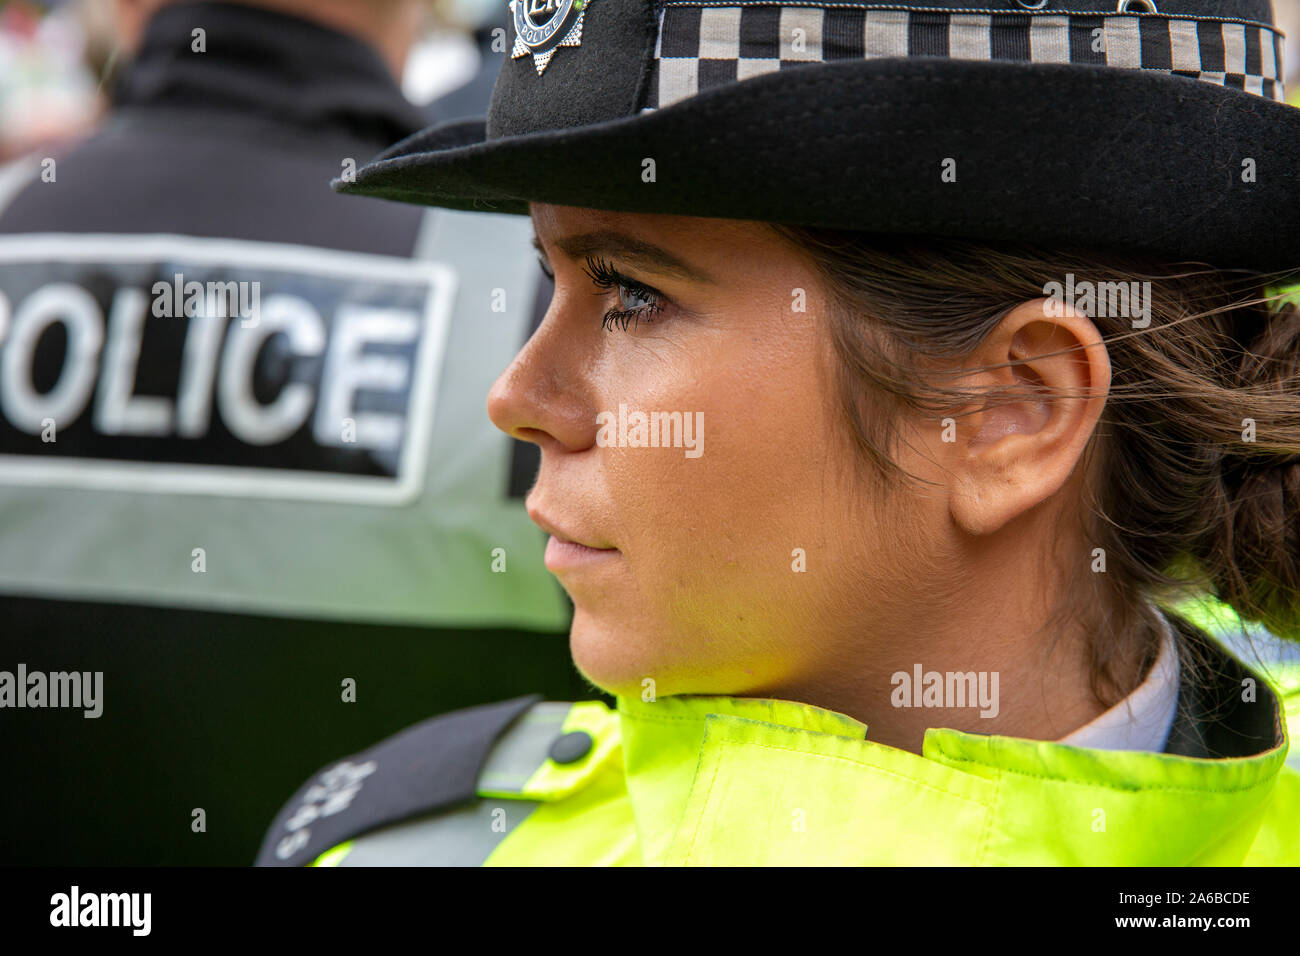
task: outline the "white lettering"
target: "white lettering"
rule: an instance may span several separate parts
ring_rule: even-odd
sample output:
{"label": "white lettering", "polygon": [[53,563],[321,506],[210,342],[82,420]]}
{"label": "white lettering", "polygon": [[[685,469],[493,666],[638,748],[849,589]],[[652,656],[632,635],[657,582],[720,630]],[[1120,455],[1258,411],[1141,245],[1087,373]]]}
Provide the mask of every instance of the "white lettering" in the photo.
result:
{"label": "white lettering", "polygon": [[[95,383],[97,361],[103,342],[102,315],[93,297],[83,289],[68,283],[54,283],[43,287],[26,299],[15,315],[10,338],[0,357],[0,407],[11,424],[33,435],[40,433],[42,420],[50,417],[65,427],[79,416],[88,402]],[[55,387],[42,395],[35,391],[32,376],[36,346],[42,334],[56,322],[62,322],[67,330],[68,342],[63,366]]]}
{"label": "white lettering", "polygon": [[173,410],[170,400],[154,396],[132,396],[137,372],[147,300],[143,292],[134,288],[125,287],[117,290],[110,310],[107,345],[105,349],[94,418],[96,429],[107,435],[126,434],[144,436],[167,435],[172,428]]}
{"label": "white lettering", "polygon": [[322,320],[311,305],[297,296],[275,294],[266,301],[264,321],[255,326],[231,325],[218,385],[218,401],[223,421],[234,435],[249,444],[266,445],[282,441],[299,429],[310,414],[313,398],[311,387],[302,382],[285,385],[276,400],[265,407],[258,404],[252,389],[254,364],[264,344],[277,331],[287,336],[295,354],[310,356],[318,355],[324,350],[326,337]]}
{"label": "white lettering", "polygon": [[355,444],[372,449],[386,449],[400,447],[405,421],[402,415],[356,409],[356,397],[360,390],[396,391],[405,387],[410,370],[410,362],[400,356],[364,354],[366,344],[406,344],[414,341],[419,333],[418,316],[410,311],[343,305],[338,310],[322,377],[321,396],[314,423],[314,436],[319,445],[342,446],[341,429],[344,420],[350,418],[356,421]]}

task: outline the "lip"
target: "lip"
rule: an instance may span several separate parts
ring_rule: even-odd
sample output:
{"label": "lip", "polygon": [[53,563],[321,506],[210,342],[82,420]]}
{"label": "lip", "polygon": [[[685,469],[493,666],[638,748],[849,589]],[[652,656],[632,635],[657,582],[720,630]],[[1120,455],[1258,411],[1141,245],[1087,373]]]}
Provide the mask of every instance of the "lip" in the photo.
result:
{"label": "lip", "polygon": [[556,524],[531,507],[526,509],[531,520],[543,530],[551,535],[547,545],[544,560],[545,566],[553,573],[563,569],[577,567],[608,559],[621,553],[617,548],[602,545],[595,543],[587,543],[578,536],[566,533]]}
{"label": "lip", "polygon": [[559,538],[552,535],[548,542],[544,556],[544,563],[547,569],[553,573],[568,570],[606,561],[621,554],[617,549],[597,549]]}

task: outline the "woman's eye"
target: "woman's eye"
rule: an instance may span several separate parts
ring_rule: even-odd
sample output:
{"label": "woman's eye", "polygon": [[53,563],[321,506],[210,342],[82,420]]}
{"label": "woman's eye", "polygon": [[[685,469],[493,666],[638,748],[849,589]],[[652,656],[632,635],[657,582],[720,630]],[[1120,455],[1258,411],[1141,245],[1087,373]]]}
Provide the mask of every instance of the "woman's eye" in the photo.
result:
{"label": "woman's eye", "polygon": [[660,295],[645,287],[631,286],[615,283],[619,302],[619,308],[611,308],[602,317],[602,328],[608,331],[616,327],[626,332],[630,325],[653,321],[656,314],[663,310],[663,300]]}
{"label": "woman's eye", "polygon": [[655,314],[662,311],[668,300],[660,293],[622,274],[605,261],[596,257],[588,257],[586,271],[599,291],[606,294],[611,290],[615,291],[619,305],[605,312],[601,322],[603,329],[610,330],[616,326],[626,331],[630,324],[638,324],[642,321],[653,321]]}
{"label": "woman's eye", "polygon": [[655,304],[655,298],[643,290],[637,289],[630,289],[619,284],[618,288],[620,307],[624,310],[633,310]]}

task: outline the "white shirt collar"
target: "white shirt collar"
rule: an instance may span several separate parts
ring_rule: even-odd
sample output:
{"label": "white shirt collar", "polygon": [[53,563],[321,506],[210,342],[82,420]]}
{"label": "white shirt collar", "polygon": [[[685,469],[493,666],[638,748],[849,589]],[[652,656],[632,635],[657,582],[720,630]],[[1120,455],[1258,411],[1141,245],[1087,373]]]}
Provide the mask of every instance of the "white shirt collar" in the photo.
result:
{"label": "white shirt collar", "polygon": [[1093,720],[1061,739],[1059,743],[1095,749],[1163,752],[1174,721],[1178,697],[1180,668],[1174,632],[1166,618],[1161,614],[1164,633],[1157,659],[1146,679],[1133,693]]}

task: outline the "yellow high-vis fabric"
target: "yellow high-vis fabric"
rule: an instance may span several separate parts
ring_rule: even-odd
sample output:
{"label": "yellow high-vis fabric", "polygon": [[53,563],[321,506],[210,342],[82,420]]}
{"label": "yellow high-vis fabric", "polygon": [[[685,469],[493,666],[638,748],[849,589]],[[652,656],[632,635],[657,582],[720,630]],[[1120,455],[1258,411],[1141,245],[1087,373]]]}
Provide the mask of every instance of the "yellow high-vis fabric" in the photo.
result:
{"label": "yellow high-vis fabric", "polygon": [[[1149,753],[1088,750],[1049,742],[932,729],[926,733],[923,756],[864,740],[866,726],[842,715],[791,701],[682,696],[650,702],[618,700],[619,747],[588,768],[590,787],[537,809],[487,860],[488,865],[1219,865],[1300,865],[1300,770],[1284,767],[1287,743],[1252,759],[1210,760]],[[1300,694],[1291,706],[1292,731],[1300,728]]]}
{"label": "yellow high-vis fabric", "polygon": [[[1282,713],[1274,745],[1250,757],[1211,759],[1146,752],[1092,750],[1051,742],[933,728],[926,732],[922,755],[874,743],[865,724],[842,714],[793,701],[713,696],[619,699],[615,710],[593,701],[570,705],[556,732],[586,731],[594,742],[584,759],[562,766],[536,753],[537,769],[519,784],[480,787],[476,829],[513,800],[530,808],[482,855],[484,865],[1036,865],[1215,866],[1300,864],[1300,765],[1287,767],[1290,736],[1300,729],[1300,661],[1275,669],[1257,688],[1259,704]],[[322,854],[316,865],[373,865],[376,856],[348,858],[370,838],[365,835]],[[425,862],[440,863],[438,845],[430,844]]]}
{"label": "yellow high-vis fabric", "polygon": [[[359,836],[319,856],[315,865],[372,865],[398,857],[434,865],[450,860],[491,866],[760,865],[1300,866],[1300,754],[1289,757],[1291,736],[1300,730],[1300,658],[1249,670],[1220,648],[1219,691],[1189,724],[1211,753],[1239,733],[1213,715],[1219,705],[1240,695],[1242,728],[1256,727],[1246,756],[1204,756],[1102,749],[930,727],[920,755],[874,742],[866,724],[844,714],[795,701],[720,696],[620,697],[612,710],[600,701],[537,704],[498,740],[479,781],[477,805]],[[581,730],[591,742],[576,760],[554,761],[552,742]]]}

